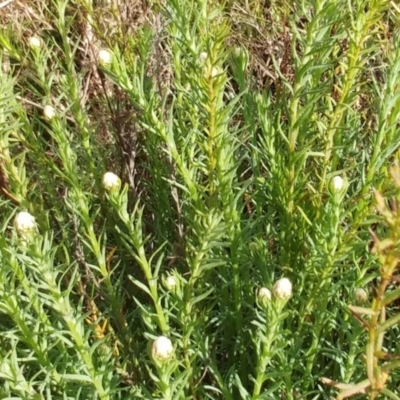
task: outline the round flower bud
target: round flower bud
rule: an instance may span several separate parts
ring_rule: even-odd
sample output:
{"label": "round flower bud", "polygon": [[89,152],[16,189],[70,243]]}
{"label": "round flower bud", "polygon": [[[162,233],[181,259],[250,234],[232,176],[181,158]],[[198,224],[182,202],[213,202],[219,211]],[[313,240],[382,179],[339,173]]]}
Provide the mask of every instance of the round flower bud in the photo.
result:
{"label": "round flower bud", "polygon": [[112,60],[112,56],[110,52],[109,51],[105,49],[101,49],[98,53],[98,57],[102,65],[106,65],[110,64]]}
{"label": "round flower bud", "polygon": [[55,108],[50,105],[46,105],[43,110],[43,114],[46,120],[50,120],[53,119],[56,113]]}
{"label": "round flower bud", "polygon": [[342,190],[344,186],[344,182],[343,178],[339,176],[336,176],[332,179],[331,184],[331,188],[334,192],[338,192],[342,191]]}
{"label": "round flower bud", "polygon": [[203,64],[206,60],[208,57],[208,56],[207,52],[201,52],[199,56],[200,63],[202,63]]}
{"label": "round flower bud", "polygon": [[169,275],[165,280],[164,284],[166,289],[170,291],[171,291],[175,290],[177,285],[177,281],[174,275]]}
{"label": "round flower bud", "polygon": [[267,288],[263,287],[261,288],[260,288],[258,292],[257,297],[259,303],[262,307],[266,307],[271,300],[272,296],[271,291]]}
{"label": "round flower bud", "polygon": [[329,187],[328,187],[331,194],[336,201],[341,200],[344,196],[346,192],[348,184],[346,179],[338,175],[333,177],[329,183]]}
{"label": "round flower bud", "polygon": [[218,77],[222,72],[221,68],[217,66],[213,66],[215,67],[212,67],[211,72],[211,77],[214,78]]}
{"label": "round flower bud", "polygon": [[172,343],[170,339],[164,336],[160,336],[153,342],[152,349],[152,355],[154,359],[160,361],[164,361],[168,360],[171,356],[173,352],[173,347]]}
{"label": "round flower bud", "polygon": [[274,284],[273,289],[273,293],[276,298],[284,300],[289,298],[291,296],[292,292],[292,284],[289,279],[285,278],[281,278]]}
{"label": "round flower bud", "polygon": [[364,303],[368,300],[368,296],[367,292],[363,289],[361,288],[357,288],[355,292],[355,298],[358,303]]}
{"label": "round flower bud", "polygon": [[246,49],[241,47],[237,47],[233,49],[232,54],[235,61],[242,71],[246,70],[248,65],[249,57],[248,53]]}
{"label": "round flower bud", "polygon": [[18,213],[15,217],[14,221],[14,225],[18,233],[22,236],[26,236],[32,233],[36,230],[36,224],[35,219],[30,213],[23,211]]}
{"label": "round flower bud", "polygon": [[232,52],[235,57],[240,57],[241,55],[241,48],[239,47],[235,47]]}
{"label": "round flower bud", "polygon": [[104,174],[102,181],[103,187],[108,191],[114,190],[119,188],[121,184],[121,181],[119,177],[115,174],[111,172],[108,172]]}
{"label": "round flower bud", "polygon": [[37,36],[33,36],[28,39],[28,45],[33,49],[37,49],[41,47],[41,40]]}

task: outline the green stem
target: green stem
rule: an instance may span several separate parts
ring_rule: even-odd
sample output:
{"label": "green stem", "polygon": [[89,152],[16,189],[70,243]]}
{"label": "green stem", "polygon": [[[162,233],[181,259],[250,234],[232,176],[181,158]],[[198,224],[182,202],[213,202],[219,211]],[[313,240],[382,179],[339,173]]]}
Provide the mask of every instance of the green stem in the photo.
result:
{"label": "green stem", "polygon": [[[340,144],[341,133],[340,129],[345,111],[349,105],[348,101],[350,94],[354,87],[354,82],[356,77],[362,66],[359,61],[360,57],[364,50],[364,44],[369,36],[369,30],[374,22],[375,14],[379,14],[379,1],[374,1],[369,7],[369,12],[366,17],[363,10],[359,10],[357,14],[358,19],[354,24],[365,22],[359,32],[354,28],[353,33],[354,37],[350,39],[351,41],[347,57],[349,62],[345,77],[345,82],[341,90],[341,94],[329,123],[327,130],[327,140],[325,148],[325,153],[319,190],[321,194],[326,183],[326,177],[331,159],[335,141]],[[337,152],[333,157],[331,165],[332,170],[336,170],[339,159]]]}
{"label": "green stem", "polygon": [[47,254],[41,255],[41,249],[37,248],[38,254],[37,264],[50,293],[51,293],[54,300],[54,309],[60,314],[68,328],[71,335],[76,345],[76,349],[85,365],[91,379],[93,385],[98,393],[99,398],[102,400],[108,400],[109,398],[106,390],[103,386],[102,379],[102,375],[97,370],[93,362],[89,344],[86,341],[82,318],[76,318],[74,309],[71,306],[68,298],[66,298],[60,290],[59,286],[55,280],[55,276],[52,270],[48,270],[48,268],[52,268],[52,260],[47,258]]}
{"label": "green stem", "polygon": [[211,101],[209,107],[208,136],[208,143],[207,147],[208,157],[208,165],[209,193],[210,197],[211,205],[213,204],[214,192],[215,192],[214,175],[216,164],[214,153],[215,147],[216,122],[216,96],[214,92],[214,85],[213,80],[216,79],[210,76],[208,84],[209,91],[208,96]]}
{"label": "green stem", "polygon": [[267,335],[267,337],[263,340],[262,345],[262,354],[258,357],[256,371],[256,377],[254,386],[253,390],[252,399],[255,400],[257,399],[261,392],[263,384],[265,380],[265,370],[270,360],[270,356],[269,356],[278,326],[277,324],[272,324],[271,328]]}
{"label": "green stem", "polygon": [[138,260],[142,268],[143,273],[144,273],[149,286],[155,309],[158,317],[160,329],[164,334],[168,334],[169,328],[163,309],[159,301],[157,283],[155,277],[154,277],[149,263],[147,260],[144,249],[143,244],[138,245],[136,242],[136,248],[138,256]]}

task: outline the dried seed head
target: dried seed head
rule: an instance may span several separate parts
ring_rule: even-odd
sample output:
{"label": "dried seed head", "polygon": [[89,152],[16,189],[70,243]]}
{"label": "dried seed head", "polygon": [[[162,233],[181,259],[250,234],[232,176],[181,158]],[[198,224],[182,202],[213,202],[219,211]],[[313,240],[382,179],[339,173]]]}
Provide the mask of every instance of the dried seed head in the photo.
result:
{"label": "dried seed head", "polygon": [[172,343],[170,339],[164,336],[160,336],[153,342],[152,349],[152,354],[153,358],[159,361],[164,361],[168,360],[171,356],[173,352],[173,348]]}
{"label": "dried seed head", "polygon": [[292,292],[292,284],[289,279],[285,278],[281,278],[274,284],[273,291],[274,296],[279,299],[285,300],[289,298],[291,296]]}
{"label": "dried seed head", "polygon": [[114,190],[119,188],[121,184],[121,181],[119,177],[115,174],[111,172],[108,172],[104,174],[102,181],[103,187],[108,191]]}

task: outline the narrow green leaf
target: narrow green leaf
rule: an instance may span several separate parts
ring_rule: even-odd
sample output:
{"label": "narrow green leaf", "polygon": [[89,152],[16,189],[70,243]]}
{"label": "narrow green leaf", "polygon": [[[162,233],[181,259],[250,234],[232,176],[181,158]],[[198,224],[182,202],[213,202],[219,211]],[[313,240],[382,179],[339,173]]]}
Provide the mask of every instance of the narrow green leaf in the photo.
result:
{"label": "narrow green leaf", "polygon": [[400,322],[400,313],[385,321],[385,323],[381,324],[377,330],[377,333],[380,334],[386,331],[392,327]]}
{"label": "narrow green leaf", "polygon": [[191,300],[190,302],[192,306],[208,297],[214,290],[214,288],[211,288],[202,294],[192,299]]}

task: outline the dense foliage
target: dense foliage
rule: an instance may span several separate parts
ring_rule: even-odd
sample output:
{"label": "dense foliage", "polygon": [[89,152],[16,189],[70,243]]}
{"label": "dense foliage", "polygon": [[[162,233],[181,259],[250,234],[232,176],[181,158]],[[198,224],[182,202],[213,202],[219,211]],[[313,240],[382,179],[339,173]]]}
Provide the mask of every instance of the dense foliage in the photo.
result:
{"label": "dense foliage", "polygon": [[226,1],[186,0],[148,1],[87,0],[15,1],[0,2],[0,332],[0,399],[156,399],[327,399],[351,396],[400,399],[398,361],[397,263],[400,219],[397,208],[400,182],[397,168],[389,169],[399,159],[400,131],[400,8],[391,0]]}

